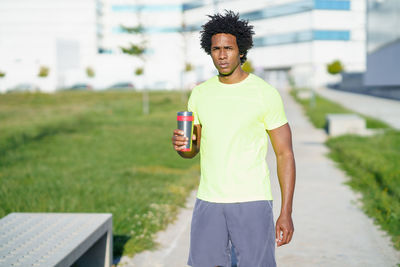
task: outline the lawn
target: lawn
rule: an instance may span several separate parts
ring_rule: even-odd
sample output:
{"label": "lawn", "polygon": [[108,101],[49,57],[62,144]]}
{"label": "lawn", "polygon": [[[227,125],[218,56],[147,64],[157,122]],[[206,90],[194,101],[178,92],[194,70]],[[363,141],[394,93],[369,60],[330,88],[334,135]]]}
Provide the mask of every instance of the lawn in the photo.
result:
{"label": "lawn", "polygon": [[179,92],[151,92],[150,115],[142,115],[141,94],[136,92],[61,92],[53,94],[28,93],[0,95],[0,218],[11,212],[103,212],[113,214],[114,256],[131,255],[156,246],[153,240],[154,233],[162,229],[176,217],[178,208],[183,206],[188,193],[198,185],[199,169],[199,159],[188,160],[180,158],[172,149],[171,140],[172,130],[176,128],[176,112],[186,109]]}
{"label": "lawn", "polygon": [[[391,235],[395,247],[400,250],[400,170],[399,166],[400,160],[400,131],[393,130],[386,124],[378,120],[366,117],[367,127],[372,128],[381,128],[386,129],[382,132],[371,137],[365,137],[354,135],[346,135],[329,139],[326,143],[330,150],[329,156],[348,174],[349,179],[347,183],[355,190],[361,193],[361,199],[364,211],[371,217],[386,231]],[[307,115],[316,128],[323,128],[325,125],[325,116],[329,113],[356,113],[346,109],[337,103],[332,102],[317,95],[315,99],[315,104],[310,106],[310,100],[300,100],[297,96],[297,91],[293,89],[292,94],[295,98],[303,107]]]}
{"label": "lawn", "polygon": [[325,128],[325,118],[326,114],[333,113],[344,113],[342,114],[350,113],[357,114],[366,119],[366,124],[367,128],[390,128],[387,124],[381,121],[365,115],[359,114],[340,105],[334,102],[328,100],[316,94],[314,100],[306,99],[301,99],[297,97],[297,93],[302,89],[295,90],[291,90],[291,94],[303,107],[307,116],[308,116],[315,127],[320,128]]}

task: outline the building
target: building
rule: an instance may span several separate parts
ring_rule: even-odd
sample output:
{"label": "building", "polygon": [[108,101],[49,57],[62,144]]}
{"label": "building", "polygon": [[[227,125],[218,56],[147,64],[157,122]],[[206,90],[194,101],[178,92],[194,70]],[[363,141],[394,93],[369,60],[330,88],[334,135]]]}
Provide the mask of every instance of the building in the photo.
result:
{"label": "building", "polygon": [[277,87],[286,87],[290,82],[294,82],[297,87],[310,87],[315,88],[338,79],[326,73],[326,65],[337,59],[341,61],[347,71],[365,71],[365,12],[366,6],[364,0],[272,0],[268,1],[258,0],[249,0],[245,2],[239,0],[221,1],[193,1],[183,4],[184,18],[184,23],[191,32],[191,37],[187,44],[189,57],[196,68],[196,77],[198,81],[203,80],[215,73],[211,60],[203,55],[199,43],[199,33],[200,27],[207,19],[206,14],[210,14],[228,9],[239,12],[242,18],[248,19],[255,28],[254,48],[249,52],[248,57],[258,74]]}
{"label": "building", "polygon": [[[314,88],[336,79],[326,72],[326,65],[334,60],[339,59],[345,67],[346,71],[360,72],[365,70],[365,16],[366,6],[364,0],[252,0],[245,1],[235,0],[191,0],[184,2],[180,0],[37,0],[1,0],[0,5],[0,72],[6,73],[5,77],[0,78],[0,92],[19,83],[35,83],[44,91],[52,91],[70,86],[76,83],[88,83],[98,90],[120,82],[131,82],[138,88],[162,89],[187,88],[216,74],[211,59],[200,49],[199,34],[201,27],[208,19],[206,15],[229,9],[240,13],[242,18],[248,19],[255,28],[254,48],[249,52],[248,57],[258,74],[277,87],[285,87],[292,81],[299,87],[310,87]],[[135,57],[122,53],[121,47],[128,47],[130,43],[144,45],[146,49],[143,57]],[[49,67],[49,77],[37,77],[40,67]],[[136,27],[140,25],[142,30],[139,34],[128,33],[124,27]],[[96,76],[90,78],[85,71],[90,67]],[[143,75],[135,75],[139,69],[143,69]]]}
{"label": "building", "polygon": [[[181,27],[182,23],[182,5],[180,0],[171,0],[167,2],[160,0],[143,1],[127,0],[1,0],[0,4],[0,72],[5,73],[5,77],[0,78],[0,93],[21,83],[33,84],[41,90],[49,92],[71,86],[76,83],[88,83],[96,89],[103,89],[117,82],[132,82],[136,88],[169,89],[182,87],[184,63]],[[121,47],[126,47],[131,43],[142,43],[146,46],[146,51],[142,58],[134,57],[122,53]],[[140,24],[143,28],[143,34],[129,34],[120,26],[135,27]],[[46,77],[37,77],[41,67],[47,67],[50,74]],[[90,78],[86,73],[87,68],[91,68],[95,75]],[[139,76],[134,73],[139,68],[143,68],[144,74]]]}
{"label": "building", "polygon": [[[34,84],[44,91],[52,91],[57,87],[63,87],[74,82],[86,79],[85,68],[92,64],[97,53],[96,20],[96,0],[86,0],[74,1],[68,0],[1,0],[0,5],[0,71],[5,73],[5,77],[0,78],[0,92],[4,92],[8,88],[12,87],[20,83],[27,83]],[[37,77],[41,66],[49,69],[48,77]]]}
{"label": "building", "polygon": [[[396,0],[368,0],[367,27],[367,69],[364,75],[364,84],[376,93],[381,90],[387,91],[391,89],[400,89],[400,1]],[[400,97],[397,92],[397,97]]]}
{"label": "building", "polygon": [[[164,89],[180,88],[182,81],[182,72],[184,67],[182,39],[181,27],[182,23],[182,4],[180,0],[171,0],[167,1],[157,0],[138,1],[126,0],[102,0],[103,5],[100,18],[101,24],[101,39],[99,45],[99,57],[96,65],[99,70],[99,74],[103,79],[104,84],[127,80],[131,81],[137,88]],[[129,47],[130,42],[136,45],[144,44],[146,48],[145,53],[142,57],[136,57],[121,53],[121,47]],[[122,26],[131,28],[142,25],[142,32],[135,34],[126,32]],[[136,69],[143,69],[143,75],[135,75]]]}

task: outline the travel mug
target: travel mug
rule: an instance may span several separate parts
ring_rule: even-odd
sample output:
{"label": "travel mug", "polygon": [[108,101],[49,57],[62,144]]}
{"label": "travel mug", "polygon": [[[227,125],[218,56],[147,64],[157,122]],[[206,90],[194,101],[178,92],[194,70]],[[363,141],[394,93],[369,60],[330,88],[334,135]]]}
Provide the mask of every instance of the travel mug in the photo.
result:
{"label": "travel mug", "polygon": [[184,132],[184,136],[188,138],[188,143],[185,147],[184,149],[180,150],[181,151],[191,151],[192,147],[192,138],[194,117],[192,112],[186,111],[182,111],[177,113],[177,119],[178,129],[183,130]]}

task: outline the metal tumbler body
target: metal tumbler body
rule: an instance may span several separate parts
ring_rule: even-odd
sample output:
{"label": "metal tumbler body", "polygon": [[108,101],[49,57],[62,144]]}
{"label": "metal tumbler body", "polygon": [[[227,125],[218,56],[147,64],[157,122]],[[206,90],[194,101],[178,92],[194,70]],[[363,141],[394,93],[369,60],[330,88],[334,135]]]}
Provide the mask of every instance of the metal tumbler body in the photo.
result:
{"label": "metal tumbler body", "polygon": [[186,111],[182,111],[177,113],[177,119],[178,129],[183,130],[184,132],[184,136],[188,138],[188,143],[182,151],[191,151],[192,147],[192,136],[194,124],[194,117],[192,112]]}

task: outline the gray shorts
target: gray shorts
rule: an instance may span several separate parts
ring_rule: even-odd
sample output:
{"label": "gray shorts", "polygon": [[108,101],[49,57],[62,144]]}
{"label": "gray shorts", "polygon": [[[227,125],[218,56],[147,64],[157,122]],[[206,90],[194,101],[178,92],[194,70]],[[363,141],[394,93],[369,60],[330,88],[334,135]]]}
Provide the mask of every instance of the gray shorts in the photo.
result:
{"label": "gray shorts", "polygon": [[213,203],[197,199],[194,208],[191,226],[190,248],[188,265],[195,267],[211,267],[218,266],[231,267],[231,244],[233,245],[238,262],[238,267],[275,267],[275,230],[273,217],[272,204],[271,200],[256,201],[237,203]]}

